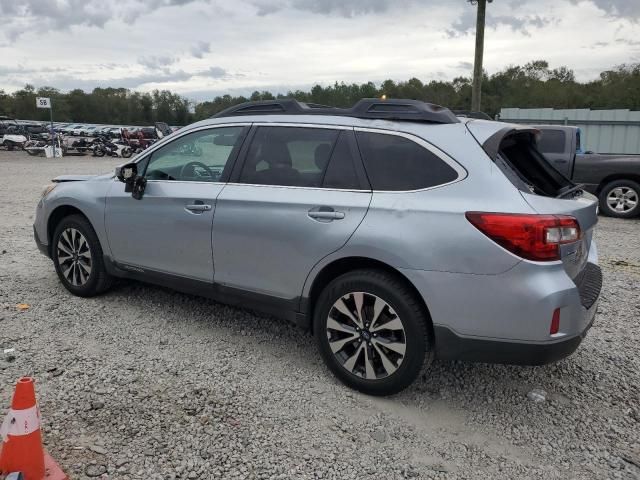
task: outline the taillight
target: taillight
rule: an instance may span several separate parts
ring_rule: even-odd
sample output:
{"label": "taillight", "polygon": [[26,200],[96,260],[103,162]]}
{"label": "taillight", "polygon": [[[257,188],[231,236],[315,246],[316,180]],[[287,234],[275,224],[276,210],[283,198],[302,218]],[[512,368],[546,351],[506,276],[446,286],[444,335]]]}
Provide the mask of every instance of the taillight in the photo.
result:
{"label": "taillight", "polygon": [[560,245],[577,241],[582,237],[578,222],[574,217],[559,215],[513,214],[474,212],[467,212],[466,217],[474,226],[491,239],[509,251],[525,259],[536,261],[551,261],[560,260]]}

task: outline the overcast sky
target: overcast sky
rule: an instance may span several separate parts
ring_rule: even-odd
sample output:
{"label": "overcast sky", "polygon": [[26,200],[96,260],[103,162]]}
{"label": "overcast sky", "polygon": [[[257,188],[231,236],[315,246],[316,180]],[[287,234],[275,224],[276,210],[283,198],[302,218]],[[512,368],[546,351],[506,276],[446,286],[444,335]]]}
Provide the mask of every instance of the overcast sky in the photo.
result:
{"label": "overcast sky", "polygon": [[[54,86],[64,91],[74,88],[90,90],[97,86],[125,87],[138,90],[169,89],[200,101],[222,93],[245,94],[257,89],[286,93],[287,89],[306,88],[316,83],[381,81],[385,79],[406,80],[415,76],[424,81],[470,75],[473,61],[475,10],[466,0],[0,0],[0,88],[11,92],[27,84]],[[594,79],[600,71],[622,63],[640,62],[640,0],[496,0],[488,6],[484,68],[491,73],[511,64],[522,64],[533,59],[547,59],[553,67],[565,65],[575,70],[578,80]]]}

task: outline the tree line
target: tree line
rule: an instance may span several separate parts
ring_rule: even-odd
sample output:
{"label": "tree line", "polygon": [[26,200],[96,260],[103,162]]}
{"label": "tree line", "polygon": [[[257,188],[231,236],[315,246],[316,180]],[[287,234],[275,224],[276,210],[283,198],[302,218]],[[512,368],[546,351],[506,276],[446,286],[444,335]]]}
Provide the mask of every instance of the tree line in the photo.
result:
{"label": "tree line", "polygon": [[[56,120],[73,122],[141,125],[161,121],[174,125],[184,125],[213,115],[230,106],[247,101],[290,97],[301,101],[347,108],[362,98],[381,97],[418,99],[442,105],[455,110],[469,110],[471,102],[471,77],[460,76],[450,81],[434,80],[424,83],[415,77],[405,81],[386,80],[380,84],[369,82],[361,84],[336,83],[328,86],[315,85],[308,91],[298,90],[281,93],[256,91],[249,97],[228,95],[218,96],[209,101],[196,103],[167,90],[155,90],[149,93],[137,92],[122,88],[97,88],[89,93],[76,89],[65,93],[51,87],[36,88],[30,85],[10,94],[0,90],[0,114],[10,115],[16,118],[46,121],[49,114],[47,110],[38,110],[35,105],[35,96],[52,97]],[[625,108],[640,111],[640,64],[623,65],[601,73],[598,79],[587,82],[576,82],[574,71],[566,67],[551,69],[547,61],[539,60],[520,66],[511,66],[491,75],[485,73],[482,88],[483,111],[493,117],[504,107],[537,108]]]}

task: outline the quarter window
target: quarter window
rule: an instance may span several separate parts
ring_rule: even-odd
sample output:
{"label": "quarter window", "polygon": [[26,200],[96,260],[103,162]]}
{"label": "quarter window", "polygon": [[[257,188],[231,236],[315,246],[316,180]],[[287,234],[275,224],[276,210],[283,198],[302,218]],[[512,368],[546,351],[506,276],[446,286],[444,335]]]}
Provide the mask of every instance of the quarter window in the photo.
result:
{"label": "quarter window", "polygon": [[240,177],[240,183],[268,185],[320,187],[333,150],[340,131],[331,129],[295,127],[259,127],[250,146]]}
{"label": "quarter window", "polygon": [[458,176],[457,172],[445,162],[430,151],[413,141],[397,135],[357,131],[357,140],[363,159],[366,172],[372,187],[375,190],[398,191],[417,190],[453,182]]}
{"label": "quarter window", "polygon": [[224,127],[197,131],[180,137],[165,145],[152,153],[144,176],[150,180],[216,182],[220,180],[222,174],[230,159],[234,157],[241,143],[245,127]]}

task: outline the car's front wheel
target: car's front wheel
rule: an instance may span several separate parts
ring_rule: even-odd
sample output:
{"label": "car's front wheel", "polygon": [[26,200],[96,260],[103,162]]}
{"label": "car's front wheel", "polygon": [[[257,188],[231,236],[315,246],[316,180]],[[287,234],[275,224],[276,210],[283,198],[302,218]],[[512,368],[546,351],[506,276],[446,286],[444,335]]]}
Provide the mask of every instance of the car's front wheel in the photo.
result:
{"label": "car's front wheel", "polygon": [[112,285],[112,278],[106,271],[103,260],[103,252],[96,234],[88,220],[83,215],[72,215],[65,218],[57,225],[52,238],[51,252],[56,271],[60,280],[67,290],[76,296],[89,297],[99,294],[107,290]]}
{"label": "car's front wheel", "polygon": [[423,367],[428,366],[433,359],[432,332],[428,314],[415,294],[402,279],[379,270],[357,270],[343,275],[332,281],[324,290],[317,301],[314,318],[314,331],[321,354],[331,371],[348,386],[368,394],[377,395],[389,395],[401,391],[414,381]]}

